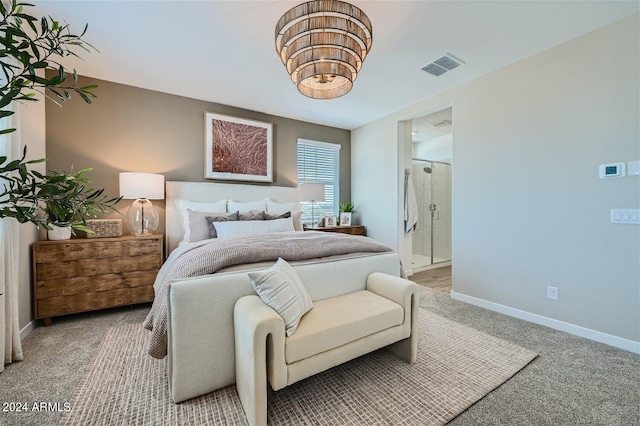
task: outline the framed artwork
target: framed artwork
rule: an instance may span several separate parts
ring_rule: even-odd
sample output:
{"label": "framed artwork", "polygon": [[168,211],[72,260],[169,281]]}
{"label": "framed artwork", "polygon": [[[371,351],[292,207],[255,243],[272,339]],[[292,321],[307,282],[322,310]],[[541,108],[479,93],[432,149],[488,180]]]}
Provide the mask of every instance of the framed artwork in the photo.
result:
{"label": "framed artwork", "polygon": [[258,121],[229,116],[213,113],[205,112],[205,179],[213,179],[264,182],[273,182],[272,166],[273,162],[272,124]]}
{"label": "framed artwork", "polygon": [[325,216],[325,222],[324,226],[327,227],[336,227],[337,225],[337,223],[336,216]]}
{"label": "framed artwork", "polygon": [[352,213],[350,212],[341,212],[340,215],[340,226],[351,226]]}

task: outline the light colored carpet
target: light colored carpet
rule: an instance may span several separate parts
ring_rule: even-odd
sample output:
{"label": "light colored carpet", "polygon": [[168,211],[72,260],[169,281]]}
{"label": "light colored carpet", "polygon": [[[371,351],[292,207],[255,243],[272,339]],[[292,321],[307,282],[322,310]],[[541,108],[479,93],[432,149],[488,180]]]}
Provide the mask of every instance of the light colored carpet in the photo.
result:
{"label": "light colored carpet", "polygon": [[[418,361],[411,366],[385,350],[377,351],[297,383],[278,392],[269,392],[269,424],[352,424],[356,425],[399,424],[440,425],[450,420],[514,375],[537,356],[534,352],[421,309]],[[60,425],[145,425],[149,424],[200,425],[245,424],[245,417],[233,386],[178,404],[170,401],[165,373],[165,362],[148,357],[145,350],[150,334],[139,325],[131,324],[108,330],[93,361],[71,400],[71,411],[62,414]]]}

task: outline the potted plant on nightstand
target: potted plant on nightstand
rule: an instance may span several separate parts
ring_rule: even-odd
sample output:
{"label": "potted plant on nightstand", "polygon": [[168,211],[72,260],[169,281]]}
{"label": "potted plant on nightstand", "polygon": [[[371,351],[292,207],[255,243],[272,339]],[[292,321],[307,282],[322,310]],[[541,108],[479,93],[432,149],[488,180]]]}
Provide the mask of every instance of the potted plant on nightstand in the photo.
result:
{"label": "potted plant on nightstand", "polygon": [[86,220],[110,211],[117,211],[114,206],[122,197],[109,198],[103,194],[104,190],[87,187],[91,181],[84,175],[93,169],[89,168],[74,173],[58,172],[50,172],[46,175],[39,175],[41,181],[38,185],[37,197],[45,202],[40,207],[42,214],[41,221],[47,230],[49,240],[60,240],[69,239],[76,230],[90,233],[93,232],[86,227]]}
{"label": "potted plant on nightstand", "polygon": [[349,203],[344,203],[339,205],[340,217],[340,226],[352,226],[352,214],[356,212],[355,205],[351,202],[347,202]]}

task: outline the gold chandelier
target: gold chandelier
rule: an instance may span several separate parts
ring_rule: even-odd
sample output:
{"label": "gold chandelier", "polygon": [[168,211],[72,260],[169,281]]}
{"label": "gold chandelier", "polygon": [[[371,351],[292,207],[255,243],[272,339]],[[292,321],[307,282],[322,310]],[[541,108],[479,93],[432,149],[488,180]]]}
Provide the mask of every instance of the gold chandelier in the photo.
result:
{"label": "gold chandelier", "polygon": [[344,95],[350,91],[364,60],[372,46],[372,25],[367,15],[358,8],[346,2],[333,0],[316,0],[301,4],[287,11],[278,21],[275,31],[275,39],[276,49],[292,80],[302,94],[313,99],[333,99]]}

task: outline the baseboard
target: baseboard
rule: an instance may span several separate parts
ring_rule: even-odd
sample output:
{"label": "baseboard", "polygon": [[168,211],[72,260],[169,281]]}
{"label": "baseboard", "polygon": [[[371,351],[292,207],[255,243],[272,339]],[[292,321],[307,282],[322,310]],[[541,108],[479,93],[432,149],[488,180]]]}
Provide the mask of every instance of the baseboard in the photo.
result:
{"label": "baseboard", "polygon": [[406,272],[408,277],[416,273],[448,266],[449,266],[453,265],[451,261],[443,261],[445,262],[441,262],[426,266],[417,268],[415,269],[410,269],[411,273]]}
{"label": "baseboard", "polygon": [[37,321],[33,320],[30,322],[24,327],[20,330],[20,337],[21,341],[25,339],[36,327],[36,322]]}
{"label": "baseboard", "polygon": [[640,342],[637,342],[608,334],[550,318],[496,303],[452,291],[450,296],[454,299],[510,316],[555,329],[602,343],[635,353],[640,354]]}

